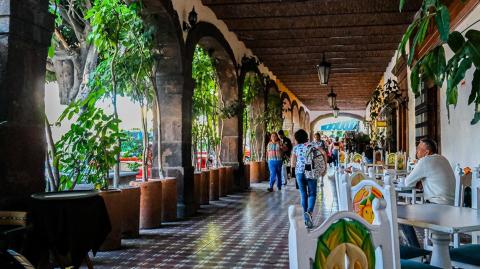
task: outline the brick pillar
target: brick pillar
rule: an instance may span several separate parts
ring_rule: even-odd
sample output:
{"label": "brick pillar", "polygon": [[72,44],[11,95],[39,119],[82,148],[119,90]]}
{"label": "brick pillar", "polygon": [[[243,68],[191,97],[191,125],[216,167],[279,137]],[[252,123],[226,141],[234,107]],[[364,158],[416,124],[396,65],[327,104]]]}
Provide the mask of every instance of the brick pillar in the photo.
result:
{"label": "brick pillar", "polygon": [[0,127],[0,209],[25,209],[27,200],[31,193],[43,191],[45,186],[44,177],[45,144],[44,129],[44,90],[47,52],[53,28],[53,18],[48,12],[48,0],[0,0],[0,122],[8,122]]}

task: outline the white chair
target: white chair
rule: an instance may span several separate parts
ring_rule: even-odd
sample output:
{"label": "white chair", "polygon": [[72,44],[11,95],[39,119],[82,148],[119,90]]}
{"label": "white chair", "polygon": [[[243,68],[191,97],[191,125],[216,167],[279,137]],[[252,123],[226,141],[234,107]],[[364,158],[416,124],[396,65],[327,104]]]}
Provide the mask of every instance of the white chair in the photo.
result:
{"label": "white chair", "polygon": [[[466,265],[480,266],[480,246],[478,243],[478,232],[476,233],[472,233],[472,244],[461,245],[450,250],[450,254],[452,261],[456,262],[460,266],[464,268],[468,268]],[[474,167],[472,173],[471,185],[472,191],[472,208],[478,209],[480,201],[479,202],[480,182],[480,167]],[[461,192],[459,196],[463,196],[463,192]],[[461,188],[461,184],[457,184]],[[457,197],[458,190],[456,194]]]}
{"label": "white chair", "polygon": [[378,150],[373,152],[373,164],[376,164],[383,163],[383,154],[381,150]]}
{"label": "white chair", "polygon": [[[400,269],[399,251],[393,242],[398,242],[398,238],[392,236],[392,226],[397,224],[390,222],[385,211],[386,203],[382,198],[374,201],[373,208],[376,218],[374,224],[369,223],[355,213],[343,211],[333,214],[317,228],[308,232],[303,222],[303,211],[297,206],[289,206],[289,213],[290,228],[289,233],[289,253],[290,269],[323,268],[364,268],[370,268],[373,263],[378,268]],[[344,236],[335,236],[339,233]],[[347,234],[343,233],[347,229]]]}

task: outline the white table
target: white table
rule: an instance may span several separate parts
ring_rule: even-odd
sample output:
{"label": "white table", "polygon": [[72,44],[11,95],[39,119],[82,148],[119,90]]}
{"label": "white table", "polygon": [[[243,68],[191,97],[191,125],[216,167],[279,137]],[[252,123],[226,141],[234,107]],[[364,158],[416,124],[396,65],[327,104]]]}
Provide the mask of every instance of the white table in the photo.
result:
{"label": "white table", "polygon": [[480,211],[470,208],[433,204],[415,204],[413,205],[398,205],[397,210],[398,222],[404,224],[431,230],[433,246],[431,261],[431,265],[443,268],[451,269],[451,262],[449,252],[450,235],[456,233],[480,231]]}

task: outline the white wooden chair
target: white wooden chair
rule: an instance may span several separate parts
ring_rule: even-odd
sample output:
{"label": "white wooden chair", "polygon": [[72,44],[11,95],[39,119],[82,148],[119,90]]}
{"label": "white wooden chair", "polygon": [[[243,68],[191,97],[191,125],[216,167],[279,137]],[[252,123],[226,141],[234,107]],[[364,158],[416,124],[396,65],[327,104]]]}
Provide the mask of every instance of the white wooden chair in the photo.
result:
{"label": "white wooden chair", "polygon": [[377,150],[373,152],[373,164],[377,164],[382,163],[384,162],[383,155],[382,151],[381,150]]}
{"label": "white wooden chair", "polygon": [[[396,205],[397,205],[395,188],[392,183],[393,178],[390,174],[391,170],[386,170],[383,179],[383,186],[382,186],[374,180],[366,178],[353,185],[353,181],[347,173],[340,174],[341,182],[340,192],[342,197],[339,200],[339,206],[340,210],[353,211],[370,223],[373,223],[376,216],[371,206],[375,200],[384,199],[387,204],[387,215],[390,222],[395,223],[391,226],[396,230],[392,230],[392,236],[396,238],[396,247],[401,249],[403,254],[402,258],[408,259],[426,256],[430,254],[429,252],[419,248],[404,246],[399,247],[398,236],[397,214]],[[418,266],[429,268],[427,267],[416,263],[406,265],[401,267],[410,268],[410,267],[417,268]],[[402,260],[402,264],[411,262]]]}
{"label": "white wooden chair", "polygon": [[[457,241],[458,245],[454,248],[450,250],[450,254],[452,261],[456,262],[456,265],[465,268],[471,268],[469,265],[480,266],[480,246],[478,243],[478,232],[472,234],[472,244],[460,245],[458,243],[458,238]],[[472,193],[472,208],[478,209],[480,204],[479,198],[480,188],[480,167],[474,167],[472,173],[471,183]],[[456,191],[456,197],[455,201],[457,204],[457,194],[462,197],[464,192],[459,192],[459,190],[463,189],[462,184],[468,184],[468,178],[464,181],[458,179],[457,175],[459,171],[455,171],[457,184]],[[463,199],[458,199],[459,204]]]}
{"label": "white wooden chair", "polygon": [[[303,222],[303,212],[299,206],[289,206],[289,213],[290,228],[289,233],[289,251],[290,269],[325,268],[378,268],[400,269],[399,251],[394,244],[399,240],[392,237],[392,226],[397,224],[390,222],[385,211],[387,204],[383,199],[374,200],[373,207],[376,217],[373,225],[367,222],[355,213],[343,211],[333,214],[318,228],[308,231]],[[340,232],[344,236],[337,236]],[[349,233],[343,233],[346,229]]]}

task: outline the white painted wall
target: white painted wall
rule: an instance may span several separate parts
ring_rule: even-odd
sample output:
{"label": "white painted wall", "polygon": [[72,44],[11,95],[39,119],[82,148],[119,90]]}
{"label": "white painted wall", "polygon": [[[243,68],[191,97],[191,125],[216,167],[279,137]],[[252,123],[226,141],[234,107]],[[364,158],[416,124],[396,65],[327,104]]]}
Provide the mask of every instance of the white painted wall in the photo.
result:
{"label": "white painted wall", "polygon": [[[467,106],[467,102],[471,87],[471,82],[473,78],[473,68],[466,73],[465,79],[459,86],[459,90],[458,103],[456,108],[450,106],[450,123],[449,123],[445,104],[446,100],[446,82],[440,90],[440,129],[441,141],[439,141],[441,149],[441,154],[445,156],[453,166],[458,163],[463,166],[475,166],[480,164],[480,124],[472,126],[470,123],[475,109],[474,105]],[[409,85],[408,97],[409,99],[408,111],[409,123],[409,156],[415,158],[415,98]],[[479,4],[455,30],[461,32],[480,18],[480,6]],[[395,55],[384,73],[385,80],[391,77],[395,77],[391,72],[395,62]],[[445,46],[446,55],[448,60],[453,54],[448,46]],[[411,86],[410,79],[411,69],[407,67],[408,83]],[[476,23],[470,29],[480,30],[480,23]]]}
{"label": "white painted wall", "polygon": [[[442,154],[449,160],[452,165],[459,163],[463,166],[468,166],[472,167],[480,164],[480,122],[473,126],[469,125],[474,113],[475,105],[468,106],[467,102],[471,89],[471,82],[473,78],[473,68],[466,72],[465,81],[461,82],[458,88],[458,103],[456,108],[450,107],[450,124],[448,121],[447,112],[445,104],[446,100],[446,84],[441,90],[440,98],[441,124],[441,146]],[[480,4],[473,11],[459,26],[456,30],[462,32],[469,26],[480,18]],[[454,54],[445,46],[447,59]],[[480,30],[480,23],[473,25],[470,29]]]}

